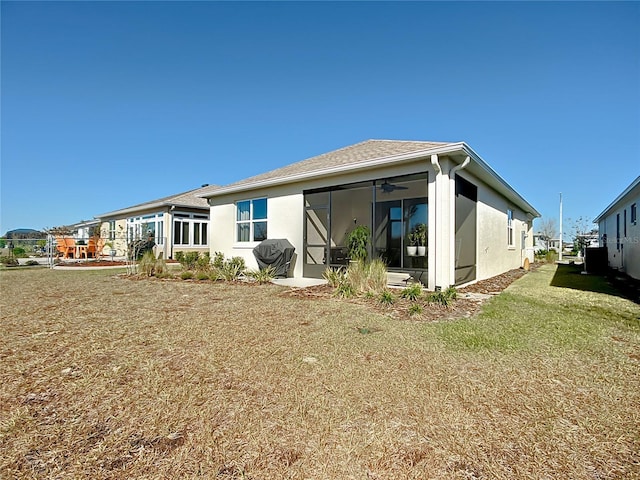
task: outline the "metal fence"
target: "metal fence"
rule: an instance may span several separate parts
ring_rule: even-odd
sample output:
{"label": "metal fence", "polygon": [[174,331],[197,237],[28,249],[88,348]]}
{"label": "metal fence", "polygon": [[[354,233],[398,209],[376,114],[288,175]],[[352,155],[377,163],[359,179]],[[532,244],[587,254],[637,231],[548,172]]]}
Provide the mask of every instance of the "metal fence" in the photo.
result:
{"label": "metal fence", "polygon": [[[167,257],[166,247],[167,243],[165,238],[133,238],[87,237],[59,236],[49,235],[45,238],[20,238],[0,239],[0,257],[18,261],[22,264],[30,260],[51,267],[63,260],[82,261],[94,261],[98,259],[123,260],[129,263],[135,263],[144,252],[151,250],[159,257],[162,252],[163,258]],[[60,248],[58,238],[65,238],[69,249]]]}

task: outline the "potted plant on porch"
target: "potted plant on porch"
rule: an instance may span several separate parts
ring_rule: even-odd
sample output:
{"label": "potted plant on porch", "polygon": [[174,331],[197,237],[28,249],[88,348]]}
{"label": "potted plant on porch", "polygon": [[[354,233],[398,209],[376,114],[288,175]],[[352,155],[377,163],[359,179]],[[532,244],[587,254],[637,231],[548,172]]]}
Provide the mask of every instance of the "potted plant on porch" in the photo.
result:
{"label": "potted plant on porch", "polygon": [[409,244],[406,246],[408,256],[416,256],[418,247],[417,245],[418,243],[418,237],[416,231],[414,230],[408,234],[407,239]]}
{"label": "potted plant on porch", "polygon": [[353,261],[366,260],[368,255],[368,245],[371,233],[369,227],[365,225],[358,225],[346,236],[346,244],[348,251],[349,258]]}
{"label": "potted plant on porch", "polygon": [[418,245],[417,250],[417,256],[426,256],[426,244],[427,228],[424,223],[421,223],[416,226],[415,231],[417,238]]}

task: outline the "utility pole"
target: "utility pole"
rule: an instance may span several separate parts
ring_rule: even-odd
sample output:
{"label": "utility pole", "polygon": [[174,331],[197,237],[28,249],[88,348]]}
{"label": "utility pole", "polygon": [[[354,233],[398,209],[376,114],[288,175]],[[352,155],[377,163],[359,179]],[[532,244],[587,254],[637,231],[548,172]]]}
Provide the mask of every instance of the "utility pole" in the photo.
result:
{"label": "utility pole", "polygon": [[560,233],[559,234],[560,238],[559,253],[559,261],[562,261],[563,247],[563,225],[562,198],[562,194],[560,191],[560,210],[559,229]]}

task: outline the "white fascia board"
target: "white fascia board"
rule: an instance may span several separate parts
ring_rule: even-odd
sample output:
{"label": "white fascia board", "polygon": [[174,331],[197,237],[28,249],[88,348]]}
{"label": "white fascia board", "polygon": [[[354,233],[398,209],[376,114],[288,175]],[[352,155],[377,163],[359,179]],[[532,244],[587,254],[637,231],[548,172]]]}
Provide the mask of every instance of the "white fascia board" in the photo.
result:
{"label": "white fascia board", "polygon": [[541,217],[541,214],[527,201],[505,180],[494,170],[472,149],[467,144],[463,144],[463,149],[466,155],[470,156],[477,165],[489,175],[494,182],[491,186],[504,195],[517,201],[519,207],[523,208],[523,210],[534,218]]}
{"label": "white fascia board", "polygon": [[640,176],[638,176],[621,194],[602,211],[593,221],[593,223],[599,223],[602,218],[606,216],[614,207],[620,201],[636,187],[640,184]]}
{"label": "white fascia board", "polygon": [[417,159],[435,154],[447,154],[462,150],[464,143],[460,142],[438,147],[401,154],[379,158],[353,164],[342,165],[288,176],[262,180],[246,184],[226,187],[222,187],[215,191],[201,196],[203,198],[211,198],[228,194],[241,192],[303,181],[347,172],[351,172],[370,169]]}
{"label": "white fascia board", "polygon": [[100,220],[110,218],[120,218],[132,216],[133,214],[140,213],[155,209],[160,210],[164,210],[172,207],[188,209],[195,209],[209,212],[209,206],[197,206],[177,203],[169,202],[154,202],[156,203],[151,203],[123,209],[95,216],[95,218]]}
{"label": "white fascia board", "polygon": [[157,202],[155,203],[151,203],[134,207],[130,207],[123,209],[115,211],[109,212],[103,214],[97,215],[93,218],[99,219],[114,218],[121,218],[130,214],[145,211],[151,209],[158,208],[168,205],[163,202]]}

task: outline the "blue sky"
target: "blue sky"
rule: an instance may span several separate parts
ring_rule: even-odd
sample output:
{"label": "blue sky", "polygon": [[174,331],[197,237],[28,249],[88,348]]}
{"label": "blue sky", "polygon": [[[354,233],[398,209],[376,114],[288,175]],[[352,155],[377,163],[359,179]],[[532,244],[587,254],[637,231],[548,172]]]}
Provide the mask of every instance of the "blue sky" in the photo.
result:
{"label": "blue sky", "polygon": [[374,2],[260,3],[226,2],[1,2],[1,181],[0,234],[15,228],[42,228],[74,223],[98,214],[210,184],[225,184],[370,138],[409,140],[464,141],[546,217],[558,219],[559,192],[563,192],[565,232],[570,218],[595,218],[640,172],[640,4],[636,2]]}

